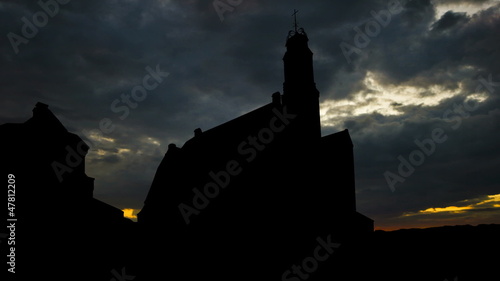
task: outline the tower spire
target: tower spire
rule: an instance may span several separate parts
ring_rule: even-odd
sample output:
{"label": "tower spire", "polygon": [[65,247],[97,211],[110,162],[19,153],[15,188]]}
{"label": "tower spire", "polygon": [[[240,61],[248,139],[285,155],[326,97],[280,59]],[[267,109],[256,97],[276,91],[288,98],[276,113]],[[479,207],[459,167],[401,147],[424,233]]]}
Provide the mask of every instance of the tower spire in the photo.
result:
{"label": "tower spire", "polygon": [[299,11],[295,9],[294,8],[294,13],[292,15],[294,18],[294,29],[296,33],[298,30],[297,18],[297,14]]}
{"label": "tower spire", "polygon": [[286,43],[286,52],[283,58],[284,64],[284,77],[282,102],[292,114],[299,114],[301,121],[297,120],[296,125],[304,135],[320,137],[321,133],[319,111],[319,92],[316,87],[314,79],[313,62],[313,54],[308,45],[308,37],[303,28],[299,28],[297,23],[296,16],[298,11],[295,9],[293,15],[294,19],[294,26],[295,30],[290,30]]}

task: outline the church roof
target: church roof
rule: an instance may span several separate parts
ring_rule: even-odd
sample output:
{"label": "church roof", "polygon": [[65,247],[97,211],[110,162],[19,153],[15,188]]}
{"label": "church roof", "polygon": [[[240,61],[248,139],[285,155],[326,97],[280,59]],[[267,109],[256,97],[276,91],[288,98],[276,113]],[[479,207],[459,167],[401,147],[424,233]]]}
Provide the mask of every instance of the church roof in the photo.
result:
{"label": "church roof", "polygon": [[346,146],[353,147],[353,145],[348,129],[345,129],[345,130],[325,136],[321,138],[321,144],[322,146],[326,146],[333,143],[340,146],[344,147]]}
{"label": "church roof", "polygon": [[234,147],[234,151],[236,151],[238,145],[249,137],[249,134],[257,134],[261,129],[269,127],[269,122],[274,115],[273,108],[282,107],[279,103],[272,102],[243,115],[206,131],[197,133],[194,137],[187,141],[182,148],[184,150],[200,149],[205,150],[225,150],[229,147]]}

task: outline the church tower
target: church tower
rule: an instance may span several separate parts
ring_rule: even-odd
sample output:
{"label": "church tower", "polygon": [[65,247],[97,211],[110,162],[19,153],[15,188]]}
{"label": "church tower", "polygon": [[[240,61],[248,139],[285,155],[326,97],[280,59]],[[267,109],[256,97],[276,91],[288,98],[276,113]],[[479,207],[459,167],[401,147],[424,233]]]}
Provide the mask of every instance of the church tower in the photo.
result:
{"label": "church tower", "polygon": [[[314,139],[319,139],[321,136],[321,130],[319,110],[319,92],[316,88],[314,79],[313,62],[313,54],[308,45],[308,37],[303,28],[298,28],[297,23],[295,18],[295,29],[290,31],[286,43],[286,52],[283,58],[284,64],[283,104],[285,105],[288,111],[298,116],[297,121],[297,128],[299,133],[303,136],[308,136]],[[293,16],[296,16],[296,10]]]}

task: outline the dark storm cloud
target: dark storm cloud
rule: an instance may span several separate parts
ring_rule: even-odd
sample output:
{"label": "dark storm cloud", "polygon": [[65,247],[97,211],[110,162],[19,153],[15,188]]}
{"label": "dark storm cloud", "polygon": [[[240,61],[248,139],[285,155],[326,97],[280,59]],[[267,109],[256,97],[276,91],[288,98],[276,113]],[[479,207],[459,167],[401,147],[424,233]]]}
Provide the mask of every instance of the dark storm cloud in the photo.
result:
{"label": "dark storm cloud", "polygon": [[[450,129],[451,123],[443,120],[443,113],[474,93],[481,78],[500,82],[499,4],[473,15],[451,10],[436,18],[436,4],[484,4],[490,1],[437,1],[421,0],[399,1],[402,7],[359,54],[353,52],[350,64],[339,46],[343,41],[354,45],[355,27],[362,29],[378,13],[388,9],[390,1],[258,1],[244,0],[231,11],[224,12],[222,23],[211,1],[152,0],[138,1],[73,1],[60,6],[60,11],[25,44],[20,44],[17,55],[7,36],[11,32],[22,35],[23,17],[32,20],[33,15],[42,10],[36,1],[0,1],[0,86],[2,90],[0,123],[26,121],[36,101],[46,102],[70,131],[83,135],[85,131],[99,130],[99,121],[108,117],[116,127],[111,133],[100,133],[114,142],[94,140],[93,154],[88,156],[87,169],[96,175],[96,196],[118,207],[140,208],[157,167],[169,143],[173,142],[180,146],[192,136],[195,128],[209,129],[270,101],[272,92],[282,91],[283,75],[282,59],[287,32],[292,28],[292,10],[299,9],[298,23],[306,29],[314,56],[315,77],[322,101],[348,99],[366,88],[364,81],[368,72],[373,73],[381,85],[404,85],[430,89],[434,85],[460,92],[458,96],[445,100],[434,106],[392,103],[401,115],[387,116],[377,113],[354,116],[336,128],[323,128],[325,133],[348,127],[355,145],[358,209],[376,219],[388,220],[408,211],[414,211],[498,192],[494,167],[500,154],[497,147],[499,116],[498,86],[492,92],[482,89],[490,97],[456,130]],[[435,127],[443,128],[449,137],[413,174],[392,193],[383,177],[384,171],[397,169],[397,155],[407,156],[415,147],[414,140],[428,138]],[[110,106],[142,82],[148,67],[157,67],[170,74],[122,119]],[[421,93],[422,97],[436,95],[429,90]],[[364,101],[368,104],[376,101],[377,97]]]}
{"label": "dark storm cloud", "polygon": [[[500,5],[496,6],[473,16],[471,18],[461,13],[446,12],[436,23],[429,20],[422,22],[419,29],[413,29],[411,33],[402,28],[396,31],[396,35],[390,33],[391,37],[383,41],[389,43],[383,46],[374,44],[373,54],[362,64],[364,68],[375,70],[386,74],[387,83],[400,83],[413,80],[421,86],[425,83],[455,87],[456,83],[468,77],[459,76],[460,66],[474,66],[486,73],[499,73],[498,64],[493,62],[499,59],[500,40],[493,34],[498,34],[500,28],[498,14]],[[381,33],[381,38],[387,35]],[[404,11],[400,17],[404,17]],[[453,72],[448,71],[453,68]]]}
{"label": "dark storm cloud", "polygon": [[454,26],[461,22],[464,22],[468,20],[468,18],[465,13],[455,13],[451,11],[447,11],[439,20],[432,24],[432,26],[433,30],[437,31],[441,31],[449,29]]}
{"label": "dark storm cloud", "polygon": [[[457,98],[444,102],[440,106],[432,108],[419,108],[415,111],[424,116],[412,117],[375,118],[377,116],[367,116],[355,118],[345,124],[350,130],[355,146],[358,190],[364,190],[358,194],[358,202],[363,202],[361,206],[369,212],[377,213],[382,217],[394,217],[398,210],[416,211],[437,206],[449,206],[458,201],[474,198],[479,195],[498,194],[499,177],[496,168],[500,163],[500,150],[497,145],[500,139],[498,134],[500,115],[498,98],[492,95],[491,100],[470,113],[470,117],[460,119],[460,126],[458,126],[458,116],[454,114],[452,123],[444,121],[442,116],[447,109],[453,109],[455,105],[463,103],[463,98]],[[414,141],[422,141],[431,139],[432,131],[437,128],[443,129],[447,141],[440,144],[435,143],[434,152],[424,158],[424,162],[414,168],[414,173],[395,185],[396,190],[391,195],[384,173],[388,171],[398,174],[399,155],[409,162],[409,156],[413,151],[421,150]],[[414,112],[407,107],[406,112]]]}

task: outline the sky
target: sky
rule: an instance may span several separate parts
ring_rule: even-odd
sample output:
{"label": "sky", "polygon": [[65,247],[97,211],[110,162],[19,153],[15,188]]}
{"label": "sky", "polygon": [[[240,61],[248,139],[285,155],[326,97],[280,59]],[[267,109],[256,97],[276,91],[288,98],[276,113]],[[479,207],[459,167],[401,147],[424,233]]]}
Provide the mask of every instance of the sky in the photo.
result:
{"label": "sky", "polygon": [[44,102],[69,130],[87,140],[91,149],[86,158],[86,174],[95,178],[94,197],[124,210],[127,217],[133,217],[141,208],[157,168],[171,142],[181,146],[192,137],[196,128],[207,130],[270,102],[272,93],[282,90],[286,34],[293,28],[292,12],[297,9],[298,25],[308,33],[310,48],[314,54],[315,81],[320,94],[322,134],[327,135],[348,128],[354,145],[357,211],[375,220],[375,229],[392,229],[464,224],[500,223],[500,64],[500,2],[484,0],[400,0],[361,1],[165,0],[60,0],[24,1],[0,1],[0,123],[20,123],[29,119],[36,102]]}

